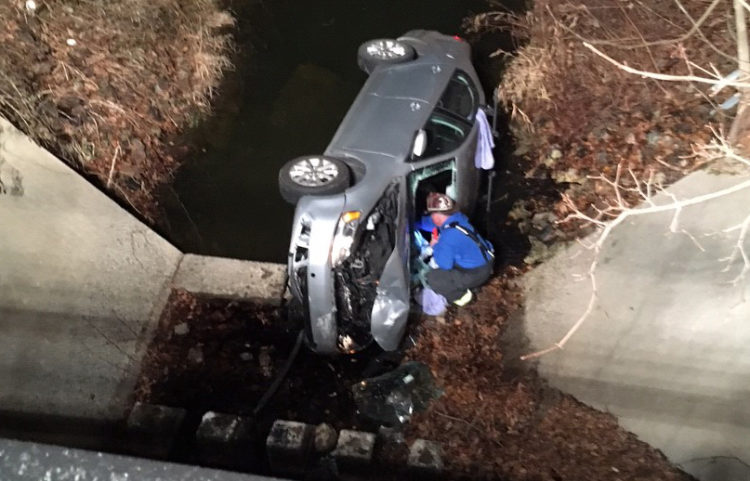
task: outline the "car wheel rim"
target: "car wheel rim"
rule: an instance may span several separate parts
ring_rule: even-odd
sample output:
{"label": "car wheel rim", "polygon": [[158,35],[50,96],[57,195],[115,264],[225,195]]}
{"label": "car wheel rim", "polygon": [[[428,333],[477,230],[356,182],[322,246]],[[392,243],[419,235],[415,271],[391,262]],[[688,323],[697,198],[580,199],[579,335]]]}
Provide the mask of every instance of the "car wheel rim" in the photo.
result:
{"label": "car wheel rim", "polygon": [[314,157],[302,160],[294,164],[290,170],[289,174],[292,181],[300,185],[308,187],[317,187],[325,185],[329,183],[339,175],[339,169],[334,163],[326,159]]}
{"label": "car wheel rim", "polygon": [[372,57],[383,59],[388,59],[404,57],[406,54],[406,49],[404,45],[399,42],[392,40],[377,40],[379,41],[374,41],[368,44],[366,48],[367,53]]}

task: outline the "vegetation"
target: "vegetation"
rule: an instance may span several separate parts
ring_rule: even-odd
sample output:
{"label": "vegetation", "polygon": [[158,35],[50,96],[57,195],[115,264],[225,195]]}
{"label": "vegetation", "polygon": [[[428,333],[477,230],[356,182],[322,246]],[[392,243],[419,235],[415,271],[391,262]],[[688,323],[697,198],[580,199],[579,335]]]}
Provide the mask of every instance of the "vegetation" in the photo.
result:
{"label": "vegetation", "polygon": [[169,148],[169,139],[193,119],[209,110],[209,100],[221,77],[222,70],[229,67],[228,52],[232,43],[225,29],[234,24],[234,18],[219,8],[217,0],[78,0],[74,1],[52,0],[26,1],[0,0],[0,112],[38,142],[83,172],[90,174],[146,218],[154,220],[157,210],[154,193],[158,186],[169,180],[177,164]]}

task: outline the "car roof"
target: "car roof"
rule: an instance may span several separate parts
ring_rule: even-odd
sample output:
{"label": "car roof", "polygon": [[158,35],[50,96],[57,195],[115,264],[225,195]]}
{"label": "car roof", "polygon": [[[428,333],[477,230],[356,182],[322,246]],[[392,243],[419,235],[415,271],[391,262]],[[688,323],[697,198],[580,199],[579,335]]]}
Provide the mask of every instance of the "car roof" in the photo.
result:
{"label": "car roof", "polygon": [[445,51],[431,48],[426,55],[420,55],[416,60],[405,63],[376,68],[372,73],[353,103],[328,147],[326,154],[341,157],[355,157],[365,162],[385,159],[402,160],[409,156],[416,131],[423,126],[443,92],[455,69],[455,65],[449,56],[438,54]]}

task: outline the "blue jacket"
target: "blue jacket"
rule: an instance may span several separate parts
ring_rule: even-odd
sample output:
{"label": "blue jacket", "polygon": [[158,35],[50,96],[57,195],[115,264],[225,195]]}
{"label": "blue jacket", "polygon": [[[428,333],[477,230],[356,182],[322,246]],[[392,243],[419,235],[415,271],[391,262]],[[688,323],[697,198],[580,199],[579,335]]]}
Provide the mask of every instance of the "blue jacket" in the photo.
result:
{"label": "blue jacket", "polygon": [[[478,245],[468,236],[457,229],[448,227],[451,223],[456,222],[467,230],[476,232],[465,215],[459,212],[447,218],[442,228],[439,228],[439,240],[433,247],[433,259],[441,269],[449,270],[456,266],[467,269],[479,267],[485,265],[488,261],[483,255]],[[428,214],[417,221],[416,227],[422,230],[431,232],[436,226]],[[483,238],[479,237],[491,253],[493,249],[491,244]]]}

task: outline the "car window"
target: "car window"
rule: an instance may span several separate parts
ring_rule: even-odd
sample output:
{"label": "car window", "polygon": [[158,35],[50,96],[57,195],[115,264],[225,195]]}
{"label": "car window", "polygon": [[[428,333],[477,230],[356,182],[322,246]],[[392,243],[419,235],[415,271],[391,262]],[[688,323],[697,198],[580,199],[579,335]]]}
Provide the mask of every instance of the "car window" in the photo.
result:
{"label": "car window", "polygon": [[[466,73],[459,70],[455,72],[437,104],[435,109],[423,128],[427,136],[425,151],[418,157],[422,159],[446,153],[458,149],[471,130],[478,105],[478,95],[475,87],[471,79]],[[418,160],[412,157],[411,161]]]}
{"label": "car window", "polygon": [[426,201],[427,195],[431,192],[442,192],[452,196],[456,195],[455,189],[456,179],[455,159],[451,159],[416,170],[408,175],[409,194],[416,218],[422,215],[426,210]]}
{"label": "car window", "polygon": [[437,104],[437,108],[471,123],[473,123],[476,110],[478,106],[478,93],[470,77],[465,73],[459,70],[453,76],[449,82],[447,87]]}
{"label": "car window", "polygon": [[426,149],[421,158],[427,158],[437,155],[450,152],[458,148],[470,131],[469,125],[449,116],[434,112],[429,118],[424,128],[427,135]]}

